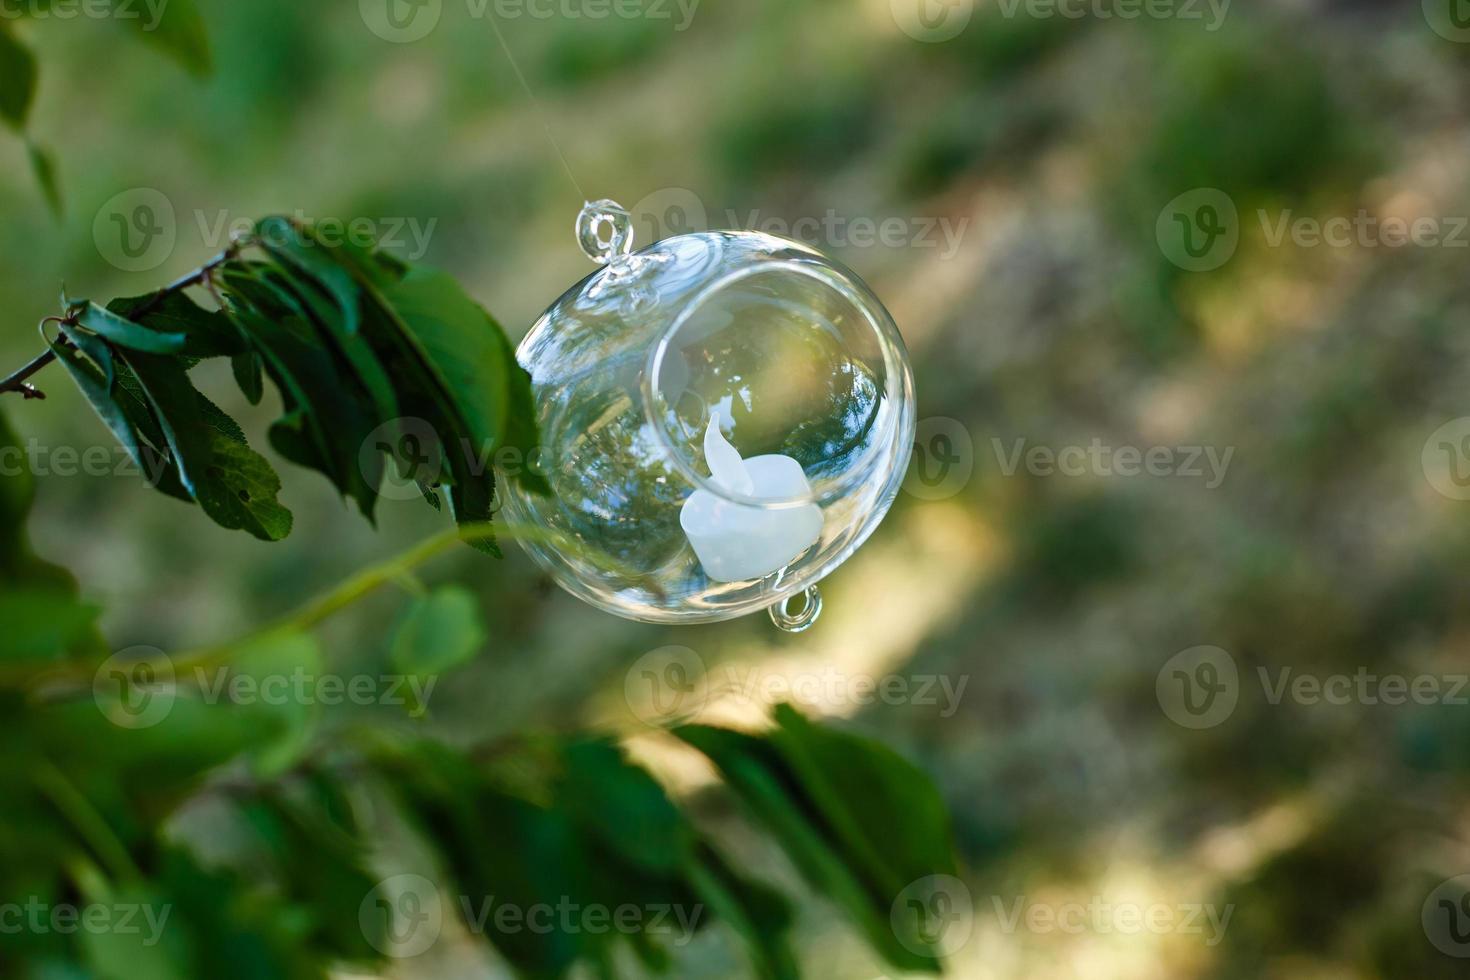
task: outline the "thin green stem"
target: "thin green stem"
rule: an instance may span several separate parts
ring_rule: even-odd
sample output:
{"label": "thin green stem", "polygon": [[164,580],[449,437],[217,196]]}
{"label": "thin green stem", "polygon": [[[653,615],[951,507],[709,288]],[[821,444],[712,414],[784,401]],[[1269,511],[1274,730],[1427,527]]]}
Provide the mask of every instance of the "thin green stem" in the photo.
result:
{"label": "thin green stem", "polygon": [[[145,661],[164,676],[174,676],[183,668],[214,667],[228,664],[238,652],[271,635],[308,631],[383,586],[401,582],[417,568],[461,543],[514,538],[547,542],[565,550],[576,549],[575,541],[563,533],[536,526],[485,523],[465,526],[435,535],[399,554],[355,574],[293,612],[257,630],[229,642]],[[19,676],[22,686],[29,687],[40,681],[62,688],[68,683],[90,686],[97,664],[69,666],[49,673],[29,671]],[[643,577],[615,560],[584,554],[584,559],[631,582]],[[653,583],[646,583],[650,591],[658,591]]]}
{"label": "thin green stem", "polygon": [[133,860],[126,847],[100,813],[85,796],[54,763],[42,757],[34,762],[33,779],[36,785],[109,869],[116,880],[129,881],[143,880],[142,872]]}

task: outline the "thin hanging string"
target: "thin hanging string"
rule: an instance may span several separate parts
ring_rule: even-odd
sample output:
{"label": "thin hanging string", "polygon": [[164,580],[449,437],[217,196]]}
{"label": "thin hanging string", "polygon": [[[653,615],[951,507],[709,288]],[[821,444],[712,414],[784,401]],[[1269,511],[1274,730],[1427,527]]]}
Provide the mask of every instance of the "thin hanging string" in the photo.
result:
{"label": "thin hanging string", "polygon": [[492,5],[490,6],[488,18],[498,41],[544,131],[545,136],[559,159],[567,175],[579,196],[584,202],[588,200],[573,172],[566,156],[554,135],[549,121],[510,48],[502,32]]}

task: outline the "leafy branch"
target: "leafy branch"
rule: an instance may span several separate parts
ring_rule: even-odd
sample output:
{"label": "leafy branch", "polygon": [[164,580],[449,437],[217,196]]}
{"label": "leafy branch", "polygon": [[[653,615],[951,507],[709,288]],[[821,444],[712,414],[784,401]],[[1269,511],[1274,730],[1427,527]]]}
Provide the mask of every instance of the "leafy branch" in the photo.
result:
{"label": "leafy branch", "polygon": [[[59,361],[151,485],[169,496],[197,504],[216,522],[273,542],[289,534],[292,516],[276,499],[281,481],[267,460],[250,448],[241,427],[189,381],[188,371],[204,358],[229,357],[236,384],[252,404],[261,401],[265,378],[277,388],[286,412],[269,430],[270,443],[282,457],[323,474],[371,521],[390,463],[437,508],[443,496],[461,525],[487,523],[496,509],[493,461],[510,454],[515,477],[539,492],[546,488],[534,469],[536,442],[529,385],[500,326],[447,275],[407,265],[383,253],[325,241],[287,218],[267,218],[205,265],[148,295],[101,304],[63,297],[62,312],[42,322],[59,330],[46,351],[0,383],[0,390],[43,398],[31,379],[49,363]],[[480,549],[498,554],[493,539],[475,538]]]}

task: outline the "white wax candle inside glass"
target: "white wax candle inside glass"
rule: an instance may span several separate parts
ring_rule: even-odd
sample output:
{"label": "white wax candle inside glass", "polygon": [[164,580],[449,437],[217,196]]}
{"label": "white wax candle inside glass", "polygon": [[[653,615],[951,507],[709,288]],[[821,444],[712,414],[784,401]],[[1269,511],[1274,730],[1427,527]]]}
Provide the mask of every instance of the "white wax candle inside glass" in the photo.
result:
{"label": "white wax candle inside glass", "polygon": [[[813,503],[774,510],[735,502],[700,487],[684,503],[680,516],[681,524],[708,578],[719,583],[761,578],[789,564],[820,539],[824,520],[821,509]],[[724,493],[759,499],[779,500],[811,496],[811,488],[799,463],[789,456],[773,454],[743,459],[720,431],[718,410],[712,414],[704,439],[705,456],[711,471],[711,483]]]}

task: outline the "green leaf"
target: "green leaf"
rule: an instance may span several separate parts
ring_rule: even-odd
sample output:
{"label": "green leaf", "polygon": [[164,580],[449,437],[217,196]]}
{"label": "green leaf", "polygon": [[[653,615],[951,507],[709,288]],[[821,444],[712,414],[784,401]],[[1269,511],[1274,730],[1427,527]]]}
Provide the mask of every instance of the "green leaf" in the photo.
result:
{"label": "green leaf", "polygon": [[287,413],[271,427],[271,442],[290,461],[323,472],[343,495],[353,498],[365,517],[372,518],[385,468],[382,456],[363,445],[385,419],[349,363],[330,348],[319,330],[306,320],[301,299],[255,263],[232,263],[221,272],[221,284],[235,319],[261,356],[265,369],[281,393]]}
{"label": "green leaf", "polygon": [[110,351],[100,341],[94,346],[95,335],[88,335],[79,331],[78,336],[82,345],[87,345],[89,355],[104,358],[106,376],[98,367],[84,359],[78,351],[58,341],[48,342],[58,360],[70,374],[91,406],[137,466],[143,468],[145,464],[136,430],[126,411],[113,395],[113,382],[107,377],[113,374],[113,363]]}
{"label": "green leaf", "polygon": [[0,622],[5,625],[0,634],[0,660],[5,662],[54,660],[87,644],[94,635],[96,621],[101,612],[100,607],[79,602],[65,591],[43,588],[7,587],[0,595]]}
{"label": "green leaf", "polygon": [[844,910],[881,955],[899,969],[938,971],[937,957],[914,952],[925,947],[918,935],[899,937],[894,930],[891,907],[907,887],[929,876],[955,873],[948,818],[939,794],[923,773],[879,743],[813,725],[787,705],[776,709],[777,728],[764,738],[706,726],[683,726],[674,733],[709,757],[724,775],[730,787],[772,831],[807,880]]}
{"label": "green leaf", "polygon": [[223,528],[244,530],[260,540],[277,541],[289,535],[293,525],[293,514],[276,499],[282,485],[280,478],[266,459],[244,443],[216,430],[211,436],[212,462],[207,472],[209,477],[197,491],[198,502],[207,515]]}
{"label": "green leaf", "polygon": [[799,980],[801,970],[787,938],[793,920],[790,906],[780,894],[765,886],[742,877],[711,847],[704,845],[688,871],[694,888],[716,917],[735,931],[745,943],[756,968],[756,974],[765,980]]}
{"label": "green leaf", "polygon": [[132,908],[135,913],[128,918],[137,920],[130,928],[80,929],[81,950],[92,975],[99,980],[134,980],[140,976],[161,980],[187,980],[191,972],[188,967],[189,952],[175,921],[173,930],[168,929],[175,907],[165,896],[144,886],[132,886],[121,890],[91,891],[86,897],[89,903],[112,909]]}
{"label": "green leaf", "polygon": [[136,297],[115,299],[106,305],[109,312],[166,335],[184,337],[179,353],[200,358],[237,355],[249,350],[248,340],[224,313],[203,309],[181,290],[175,290],[162,295],[152,294]]}
{"label": "green leaf", "polygon": [[9,29],[0,25],[0,120],[17,131],[24,129],[34,97],[37,75],[37,63],[32,51],[15,38]]}
{"label": "green leaf", "polygon": [[519,458],[518,469],[508,475],[531,492],[546,495],[553,493],[543,473],[533,468],[533,464],[539,464],[539,435],[535,402],[529,373],[516,362],[514,351],[508,337],[496,321],[496,333],[500,340],[509,369],[507,373],[509,392],[509,417],[504,445],[515,450]]}
{"label": "green leaf", "polygon": [[414,267],[397,283],[382,293],[401,319],[441,385],[459,411],[474,444],[452,450],[451,455],[478,453],[485,461],[506,437],[509,406],[509,370],[506,344],[498,327],[449,275],[423,267]]}
{"label": "green leaf", "polygon": [[674,873],[687,864],[694,852],[695,835],[683,815],[667,796],[662,786],[645,770],[629,762],[618,745],[604,739],[584,739],[571,742],[562,751],[564,773],[559,795],[565,806],[609,849],[642,870],[667,874]]}
{"label": "green leaf", "polygon": [[231,357],[232,374],[237,384],[251,405],[258,405],[263,396],[263,363],[258,351],[250,350]]}
{"label": "green leaf", "polygon": [[[20,587],[53,593],[75,599],[77,586],[69,571],[41,560],[33,553],[24,525],[34,498],[34,480],[19,438],[10,427],[4,413],[0,412],[0,466],[0,586],[7,589]],[[94,634],[88,638],[87,647],[99,648],[101,639]]]}
{"label": "green leaf", "polygon": [[360,901],[377,887],[377,879],[367,871],[363,847],[341,830],[315,803],[271,791],[259,798],[245,803],[242,810],[261,841],[281,884],[282,898],[294,905],[301,913],[301,939],[313,952],[352,962],[376,961],[380,956],[363,928],[368,924],[359,914]]}
{"label": "green leaf", "polygon": [[543,929],[509,928],[497,924],[495,909],[506,905],[525,910],[575,901],[584,907],[590,902],[585,883],[586,858],[575,826],[565,812],[509,795],[494,786],[462,756],[442,746],[420,742],[398,761],[394,782],[406,814],[443,856],[462,898],[460,911],[475,915],[485,914],[481,932],[522,974],[534,978],[561,977],[602,938],[584,930]]}
{"label": "green leaf", "polygon": [[205,23],[194,0],[171,0],[155,5],[141,4],[134,0],[110,0],[122,22],[130,26],[145,40],[159,47],[177,61],[191,74],[198,78],[208,77],[213,71],[212,57]]}
{"label": "green leaf", "polygon": [[91,302],[79,301],[73,309],[76,315],[76,321],[83,327],[105,338],[111,343],[133,350],[153,354],[176,354],[184,351],[187,339],[184,334],[176,332],[162,332],[143,325]]}
{"label": "green leaf", "polygon": [[64,209],[55,162],[50,152],[38,143],[27,140],[27,156],[33,174],[48,206],[54,216],[59,217],[63,214]]}
{"label": "green leaf", "polygon": [[248,447],[236,423],[194,389],[180,361],[152,354],[129,352],[124,356],[147,396],[183,485],[210,518],[228,529],[242,529],[263,540],[276,541],[290,533],[292,514],[275,499],[281,485],[278,476],[267,461]]}
{"label": "green leaf", "polygon": [[472,660],[482,647],[487,636],[477,600],[470,591],[456,584],[436,589],[424,597],[414,599],[396,628],[390,646],[389,662],[399,671],[424,676],[441,674]]}
{"label": "green leaf", "polygon": [[289,770],[302,756],[312,736],[320,711],[312,686],[321,680],[324,670],[320,647],[311,635],[285,631],[264,636],[235,652],[228,670],[228,683],[237,683],[236,678],[249,678],[255,685],[255,695],[277,719],[280,733],[269,742],[253,747],[249,752],[253,770],[259,778],[272,778]]}
{"label": "green leaf", "polygon": [[324,246],[306,230],[299,228],[287,218],[276,216],[264,219],[257,224],[256,233],[267,250],[288,268],[293,268],[322,286],[333,299],[343,316],[346,333],[357,333],[361,321],[360,290],[351,272],[333,259],[328,248]]}

